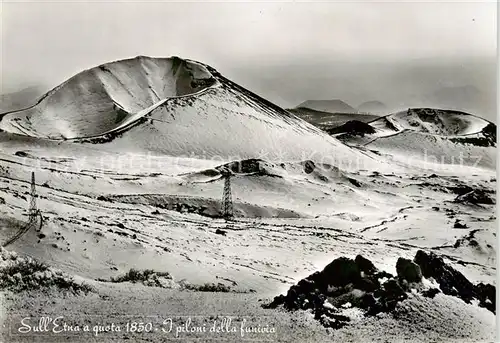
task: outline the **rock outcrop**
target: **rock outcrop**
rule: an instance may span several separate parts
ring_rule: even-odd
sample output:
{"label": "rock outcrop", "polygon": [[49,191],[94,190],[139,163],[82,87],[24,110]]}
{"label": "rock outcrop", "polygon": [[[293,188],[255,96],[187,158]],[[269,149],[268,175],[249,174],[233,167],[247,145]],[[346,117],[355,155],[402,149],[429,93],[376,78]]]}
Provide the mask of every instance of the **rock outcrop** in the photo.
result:
{"label": "rock outcrop", "polygon": [[[419,249],[413,261],[403,258],[399,258],[396,265],[397,276],[378,270],[372,262],[359,254],[354,260],[346,257],[340,257],[334,260],[321,271],[313,273],[290,288],[286,295],[279,295],[270,303],[262,306],[266,308],[275,308],[279,306],[291,311],[300,310],[312,311],[314,318],[322,323],[325,327],[340,328],[348,324],[352,319],[343,312],[347,308],[358,308],[364,315],[372,316],[382,312],[389,313],[394,312],[398,304],[408,298],[408,292],[416,292],[428,298],[433,298],[440,292],[450,296],[458,297],[467,303],[471,303],[473,299],[477,299],[479,305],[494,313],[496,304],[495,295],[495,286],[481,283],[475,286],[461,273],[445,263],[442,258],[433,253],[429,254]],[[423,285],[423,278],[432,279],[439,284],[439,289]]]}

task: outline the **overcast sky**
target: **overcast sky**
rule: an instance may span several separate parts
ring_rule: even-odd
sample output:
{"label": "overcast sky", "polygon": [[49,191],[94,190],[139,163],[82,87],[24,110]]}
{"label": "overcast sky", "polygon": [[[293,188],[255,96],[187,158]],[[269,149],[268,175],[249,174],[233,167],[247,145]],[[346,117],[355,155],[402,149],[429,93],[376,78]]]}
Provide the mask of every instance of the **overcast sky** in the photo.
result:
{"label": "overcast sky", "polygon": [[175,55],[208,63],[224,74],[235,75],[233,71],[250,66],[261,66],[268,68],[274,65],[297,66],[354,61],[370,62],[430,58],[452,58],[472,56],[496,56],[496,2],[376,2],[372,1],[304,3],[290,2],[229,3],[133,2],[80,3],[72,2],[20,3],[3,1],[1,11],[2,47],[1,64],[3,92],[15,90],[19,85],[40,82],[53,87],[79,71],[109,61],[139,55],[162,56]]}

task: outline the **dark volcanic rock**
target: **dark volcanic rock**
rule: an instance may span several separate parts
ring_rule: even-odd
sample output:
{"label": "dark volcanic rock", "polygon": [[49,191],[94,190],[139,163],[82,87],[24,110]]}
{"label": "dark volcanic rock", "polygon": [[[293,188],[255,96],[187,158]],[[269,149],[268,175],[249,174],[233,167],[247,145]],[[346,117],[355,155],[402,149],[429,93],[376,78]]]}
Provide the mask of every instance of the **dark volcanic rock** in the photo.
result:
{"label": "dark volcanic rock", "polygon": [[490,123],[484,128],[483,128],[482,132],[485,137],[488,141],[490,146],[496,146],[497,137],[496,136],[497,128],[495,124],[491,123]]}
{"label": "dark volcanic rock", "polygon": [[[348,302],[352,306],[364,310],[365,315],[375,315],[381,312],[393,313],[400,302],[408,298],[408,284],[422,282],[422,277],[433,278],[439,283],[441,290],[445,294],[459,297],[469,303],[474,298],[479,300],[480,305],[495,313],[495,287],[488,284],[480,284],[475,286],[459,272],[444,263],[442,258],[432,253],[428,254],[420,250],[416,254],[414,261],[402,258],[398,259],[396,267],[398,274],[397,278],[386,272],[378,270],[371,261],[359,255],[354,260],[345,257],[341,257],[334,260],[321,271],[312,274],[291,287],[285,295],[279,295],[269,304],[261,305],[265,308],[275,308],[279,306],[291,311],[300,310],[312,310],[315,319],[326,327],[335,328],[340,328],[348,324],[350,319],[342,314],[342,309]],[[433,298],[441,291],[436,288],[425,289],[421,283],[421,287],[415,287],[425,297]]]}
{"label": "dark volcanic rock", "polygon": [[360,255],[357,255],[355,259],[355,263],[356,263],[360,271],[364,272],[366,274],[371,275],[378,271],[377,270],[377,269],[371,261],[367,259]]}
{"label": "dark volcanic rock", "polygon": [[24,151],[16,151],[15,154],[15,156],[24,157],[28,157],[28,153],[27,153]]}
{"label": "dark volcanic rock", "polygon": [[422,291],[422,295],[426,297],[433,298],[439,293],[440,293],[440,290],[436,288],[430,288],[430,289]]}
{"label": "dark volcanic rock", "polygon": [[[380,312],[388,312],[393,310],[400,301],[406,299],[407,295],[399,283],[391,274],[378,270],[370,260],[358,255],[355,260],[344,257],[336,258],[320,272],[315,273],[300,281],[289,289],[286,295],[276,296],[271,303],[262,307],[269,308],[275,308],[281,305],[287,310],[312,309],[316,319],[320,321],[324,326],[335,328],[343,327],[350,320],[346,317],[341,315],[338,308],[347,303],[365,310],[368,315],[374,315]],[[385,278],[390,280],[381,285],[379,280]],[[325,306],[326,299],[331,306]]]}
{"label": "dark volcanic rock", "polygon": [[374,128],[370,125],[366,123],[356,120],[351,120],[340,126],[333,128],[326,129],[325,131],[331,135],[341,133],[346,133],[352,135],[358,135],[363,137],[366,134],[372,134],[376,132]]}
{"label": "dark volcanic rock", "polygon": [[349,178],[347,178],[350,183],[357,187],[361,187],[362,186],[360,182],[358,180],[351,178],[347,177]]}
{"label": "dark volcanic rock", "polygon": [[496,303],[496,289],[494,285],[480,283],[476,286],[471,283],[464,275],[450,266],[444,263],[443,259],[433,253],[427,254],[419,249],[414,260],[421,268],[423,276],[427,278],[433,277],[439,283],[441,291],[445,294],[459,297],[467,303],[470,303],[473,298],[477,299],[480,303],[479,305],[495,313]]}
{"label": "dark volcanic rock", "polygon": [[476,189],[467,193],[460,195],[455,198],[454,202],[458,203],[481,204],[487,204],[492,205],[496,203],[496,200],[492,197],[491,197],[489,193],[483,190]]}
{"label": "dark volcanic rock", "polygon": [[326,287],[330,285],[333,286],[344,286],[350,283],[354,283],[358,282],[361,278],[360,270],[357,264],[351,259],[345,257],[341,257],[336,259],[324,268],[323,272],[316,275],[313,279],[318,285]]}
{"label": "dark volcanic rock", "polygon": [[221,235],[226,236],[226,231],[220,229],[216,229],[215,233]]}
{"label": "dark volcanic rock", "polygon": [[480,302],[480,306],[484,307],[494,313],[496,313],[496,287],[490,284],[479,283],[476,287],[476,291],[477,297]]}
{"label": "dark volcanic rock", "polygon": [[405,280],[409,282],[422,282],[422,273],[420,267],[415,263],[410,260],[402,258],[399,258],[396,265],[396,268],[398,276],[401,280]]}
{"label": "dark volcanic rock", "polygon": [[234,173],[252,173],[259,172],[261,169],[261,164],[264,160],[256,159],[245,159],[247,160],[235,161],[230,163],[226,166]]}
{"label": "dark volcanic rock", "polygon": [[392,279],[388,281],[383,285],[383,291],[381,295],[381,303],[385,306],[384,313],[395,308],[397,303],[408,298],[407,294],[396,280]]}
{"label": "dark volcanic rock", "polygon": [[459,297],[468,303],[475,297],[475,286],[461,273],[445,263],[442,258],[433,253],[426,254],[423,250],[418,250],[414,260],[414,262],[420,266],[423,276],[427,278],[434,278],[440,285],[441,291],[445,294]]}
{"label": "dark volcanic rock", "polygon": [[304,171],[307,175],[308,174],[312,173],[315,169],[316,167],[313,161],[309,160],[308,160],[303,163],[304,165]]}
{"label": "dark volcanic rock", "polygon": [[468,225],[461,223],[459,219],[456,219],[456,220],[453,227],[454,228],[464,229],[468,227],[466,226]]}

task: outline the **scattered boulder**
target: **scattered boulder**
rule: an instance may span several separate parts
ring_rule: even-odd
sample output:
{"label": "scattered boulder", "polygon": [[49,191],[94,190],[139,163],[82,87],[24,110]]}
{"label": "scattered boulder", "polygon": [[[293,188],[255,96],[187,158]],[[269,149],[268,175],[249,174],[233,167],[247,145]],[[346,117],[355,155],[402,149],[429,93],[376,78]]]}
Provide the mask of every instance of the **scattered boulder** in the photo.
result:
{"label": "scattered boulder", "polygon": [[481,229],[470,230],[469,234],[461,238],[457,239],[453,247],[456,248],[463,246],[467,246],[481,250],[481,247],[479,243],[476,239],[475,234]]}
{"label": "scattered boulder", "polygon": [[461,273],[445,263],[442,258],[431,252],[428,254],[421,250],[418,250],[413,261],[419,265],[423,276],[427,278],[432,278],[439,283],[441,291],[445,294],[459,297],[468,303],[473,299],[475,294],[474,289],[474,285]]}
{"label": "scattered boulder", "polygon": [[458,203],[473,204],[485,204],[492,205],[496,204],[496,200],[486,191],[478,189],[476,189],[461,195],[459,195],[455,198],[454,202]]}
{"label": "scattered boulder", "polygon": [[322,273],[313,274],[312,280],[323,289],[325,289],[329,286],[335,286],[339,287],[345,286],[350,283],[354,283],[358,282],[361,278],[360,270],[357,264],[351,259],[345,257],[341,257],[336,259],[329,264],[325,267]]}
{"label": "scattered boulder", "polygon": [[414,260],[421,268],[423,276],[427,278],[432,278],[438,282],[441,290],[444,294],[458,297],[467,303],[471,303],[472,299],[477,299],[480,303],[479,305],[495,313],[496,303],[496,289],[493,285],[481,283],[475,286],[461,273],[445,263],[442,258],[433,253],[428,254],[419,249]]}
{"label": "scattered boulder", "polygon": [[15,156],[22,157],[28,157],[28,153],[27,153],[24,151],[16,151],[15,154]]}
{"label": "scattered boulder", "polygon": [[402,301],[408,298],[408,296],[397,280],[391,279],[386,282],[383,286],[383,290],[381,293],[380,302],[382,306],[378,305],[376,309],[372,309],[372,313],[375,314],[379,312],[388,312],[394,310],[398,302]]}
{"label": "scattered boulder", "polygon": [[309,160],[308,160],[304,162],[304,171],[307,175],[308,174],[312,173],[315,169],[316,167],[313,161]]}
{"label": "scattered boulder", "polygon": [[374,274],[377,270],[377,269],[371,261],[367,259],[360,255],[356,255],[355,262],[360,270],[361,271],[367,274]]}
{"label": "scattered boulder", "polygon": [[433,298],[441,291],[437,288],[432,288],[422,291],[422,295],[429,298]]}
{"label": "scattered boulder", "polygon": [[477,297],[480,302],[480,306],[484,307],[490,311],[494,313],[496,313],[496,287],[490,284],[479,283],[476,287],[476,291]]}
{"label": "scattered boulder", "polygon": [[226,236],[226,234],[227,232],[223,230],[219,229],[216,229],[215,233],[221,235]]}
{"label": "scattered boulder", "polygon": [[349,178],[347,178],[350,183],[359,188],[360,187],[363,185],[357,180],[352,178],[347,177]]}
{"label": "scattered boulder", "polygon": [[456,219],[455,223],[454,224],[453,228],[463,229],[467,228],[467,225],[463,223],[461,223],[459,219]]}
{"label": "scattered boulder", "polygon": [[408,259],[402,258],[400,257],[397,262],[396,266],[397,274],[400,280],[405,280],[410,283],[418,282],[422,282],[422,273],[419,265]]}
{"label": "scattered boulder", "polygon": [[0,197],[0,205],[2,205],[6,203],[4,199],[5,198]]}

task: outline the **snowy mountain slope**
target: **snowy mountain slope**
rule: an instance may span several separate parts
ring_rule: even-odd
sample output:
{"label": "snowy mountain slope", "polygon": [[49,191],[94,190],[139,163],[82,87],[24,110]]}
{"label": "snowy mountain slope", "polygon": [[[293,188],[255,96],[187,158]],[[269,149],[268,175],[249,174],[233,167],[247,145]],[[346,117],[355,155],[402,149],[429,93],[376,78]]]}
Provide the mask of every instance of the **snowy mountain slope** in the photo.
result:
{"label": "snowy mountain slope", "polygon": [[208,86],[213,85],[215,81],[204,67],[194,62],[188,62],[175,57],[159,59],[140,56],[132,59],[107,63],[79,73],[45,95],[34,105],[26,109],[7,113],[2,120],[0,128],[10,132],[50,138],[72,138],[99,134],[113,129],[133,115],[142,111],[167,98],[194,93]]}
{"label": "snowy mountain slope", "polygon": [[480,142],[488,140],[483,135],[479,134],[466,136],[468,138],[452,137],[445,137],[406,130],[396,134],[378,138],[364,144],[365,148],[375,150],[396,157],[401,157],[417,168],[429,168],[429,165],[434,164],[436,169],[447,168],[451,165],[460,166],[470,166],[495,170],[496,166],[496,147],[482,144],[478,145],[474,139]]}
{"label": "snowy mountain slope", "polygon": [[[412,130],[409,120],[399,119],[401,131],[385,129],[390,135],[355,137],[358,146],[351,147],[225,78],[211,67],[184,60],[176,70],[171,59],[163,64],[155,59],[137,58],[105,65],[111,72],[97,68],[91,72],[99,76],[95,94],[86,91],[87,81],[62,84],[30,109],[7,114],[1,124],[4,131],[0,133],[0,242],[6,242],[27,219],[32,171],[36,174],[37,205],[45,219],[41,232],[30,231],[7,247],[23,256],[28,255],[101,286],[108,284],[96,280],[123,275],[132,268],[169,272],[176,281],[184,279],[193,284],[223,283],[240,291],[256,290],[259,296],[275,296],[308,275],[324,268],[334,258],[362,254],[392,275],[399,257],[412,258],[419,249],[436,252],[473,282],[494,283],[496,246],[494,145],[479,146],[492,127],[488,125],[475,135],[472,123],[454,119],[450,130],[426,118]],[[465,310],[475,322],[481,319],[474,304],[463,306],[451,302],[444,311],[439,299],[409,302],[413,315],[438,316],[455,322],[455,311]],[[236,218],[229,222],[220,218],[224,184],[222,171],[232,170],[231,185]],[[441,161],[429,161],[417,149],[446,157]],[[450,159],[461,154],[469,161],[460,168]],[[386,327],[396,323],[414,329],[412,325],[391,318]],[[472,164],[475,154],[482,154],[482,163]],[[478,337],[463,330],[466,340],[472,341]],[[131,285],[116,283],[116,292]],[[157,79],[150,72],[153,68],[163,76]],[[375,327],[385,319],[372,318]],[[114,111],[112,104],[119,104],[123,109]],[[100,293],[89,296],[101,301]],[[65,125],[54,126],[55,118]]]}
{"label": "snowy mountain slope", "polygon": [[340,127],[333,136],[349,145],[378,152],[417,168],[430,168],[445,169],[452,165],[480,167],[494,170],[496,166],[496,125],[475,115],[455,111],[423,108],[400,112],[383,117],[367,123],[358,123],[354,122],[349,126]]}
{"label": "snowy mountain slope", "polygon": [[123,152],[150,153],[174,156],[196,155],[202,159],[217,156],[226,161],[250,158],[263,158],[282,161],[315,159],[326,163],[351,165],[359,169],[361,165],[380,164],[364,154],[350,148],[308,123],[225,78],[213,68],[197,62],[172,58],[163,59],[142,57],[110,63],[82,72],[47,94],[39,103],[27,109],[6,114],[0,123],[0,128],[8,132],[43,138],[71,140],[76,143],[90,143],[95,148]]}
{"label": "snowy mountain slope", "polygon": [[169,100],[143,117],[140,124],[119,132],[115,132],[99,137],[82,140],[84,142],[99,142],[107,148],[117,151],[142,151],[179,156],[187,153],[208,158],[214,156],[218,156],[228,161],[249,158],[262,158],[281,161],[315,159],[328,161],[334,164],[340,164],[344,161],[352,161],[359,160],[365,163],[372,163],[369,158],[346,146],[313,126],[290,115],[287,116],[273,109],[262,105],[257,101],[241,93],[226,85],[222,85],[215,89],[209,89],[193,98],[177,99]]}
{"label": "snowy mountain slope", "polygon": [[448,136],[466,135],[480,132],[491,123],[474,115],[458,111],[424,108],[414,108],[407,111],[403,111],[388,115],[370,122],[369,124],[379,131],[381,135],[385,132],[390,132],[401,131],[406,129],[419,132]]}
{"label": "snowy mountain slope", "polygon": [[[494,183],[482,176],[456,177],[399,174],[361,173],[347,173],[321,165],[304,169],[305,163],[281,164],[259,161],[257,171],[245,170],[232,176],[233,197],[238,218],[226,229],[227,223],[211,216],[218,211],[224,182],[213,173],[226,165],[215,165],[206,170],[207,165],[192,163],[191,172],[186,173],[187,167],[175,172],[175,165],[163,171],[159,165],[156,174],[134,174],[134,170],[114,172],[100,169],[89,160],[68,162],[64,160],[40,161],[33,152],[30,158],[2,155],[0,183],[0,197],[6,202],[0,206],[3,219],[25,221],[31,168],[38,165],[37,176],[38,205],[44,216],[43,237],[31,231],[14,243],[10,249],[47,261],[69,272],[93,278],[114,276],[133,267],[166,270],[179,279],[186,278],[193,282],[215,282],[215,275],[237,281],[240,287],[275,293],[311,272],[334,256],[363,254],[383,265],[393,266],[398,256],[410,256],[418,248],[449,246],[445,251],[458,264],[464,260],[465,272],[478,280],[493,280],[495,246],[488,248],[495,225],[491,204],[478,209],[471,205],[454,203],[457,193],[467,186],[473,189],[494,189]],[[479,253],[465,244],[453,249],[454,241],[479,228],[486,238],[479,242],[486,253]],[[16,230],[3,220],[0,224],[0,239],[5,240]],[[456,218],[468,225],[471,229],[453,229]],[[215,229],[228,230],[227,236],[215,235]]]}

